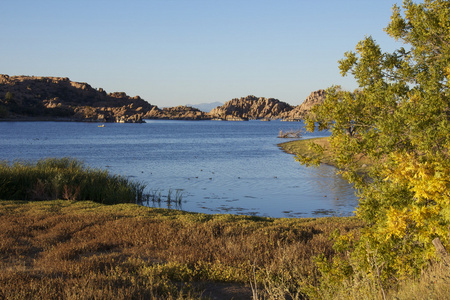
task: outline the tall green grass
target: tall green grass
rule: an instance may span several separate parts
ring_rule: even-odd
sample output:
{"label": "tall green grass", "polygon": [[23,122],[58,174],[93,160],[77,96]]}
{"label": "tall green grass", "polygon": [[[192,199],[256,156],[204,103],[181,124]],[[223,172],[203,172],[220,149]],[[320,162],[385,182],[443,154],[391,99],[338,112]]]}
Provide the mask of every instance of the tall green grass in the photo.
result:
{"label": "tall green grass", "polygon": [[105,204],[128,203],[140,203],[146,200],[147,195],[144,193],[145,185],[141,183],[132,181],[127,178],[122,176],[109,174],[106,170],[95,169],[87,167],[80,161],[70,158],[49,158],[40,160],[36,162],[28,162],[18,161],[11,164],[7,162],[0,162],[0,199],[7,200],[29,200],[33,201],[61,199],[74,200],[89,200]]}

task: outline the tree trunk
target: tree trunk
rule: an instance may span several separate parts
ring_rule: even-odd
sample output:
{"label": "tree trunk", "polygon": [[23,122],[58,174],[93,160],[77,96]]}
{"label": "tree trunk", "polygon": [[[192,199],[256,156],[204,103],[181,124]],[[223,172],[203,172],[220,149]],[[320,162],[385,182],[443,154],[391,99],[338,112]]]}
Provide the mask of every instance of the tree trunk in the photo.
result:
{"label": "tree trunk", "polygon": [[439,238],[435,238],[432,242],[434,246],[436,249],[437,254],[439,255],[446,265],[449,265],[450,261],[450,259],[449,254],[445,248],[442,244]]}

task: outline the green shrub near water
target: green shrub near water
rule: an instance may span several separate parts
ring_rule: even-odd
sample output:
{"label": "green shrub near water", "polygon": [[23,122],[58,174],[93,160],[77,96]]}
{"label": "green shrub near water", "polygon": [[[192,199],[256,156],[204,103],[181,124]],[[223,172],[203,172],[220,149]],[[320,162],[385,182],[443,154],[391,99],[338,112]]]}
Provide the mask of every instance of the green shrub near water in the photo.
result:
{"label": "green shrub near water", "polygon": [[71,158],[50,158],[40,160],[34,163],[18,161],[11,164],[7,162],[0,162],[0,199],[9,200],[51,200],[56,199],[79,200],[89,200],[101,203],[109,204],[124,203],[138,203],[144,201],[145,195],[144,193],[145,185],[141,183],[131,181],[127,178],[122,176],[109,174],[106,170],[95,169],[84,166],[82,162]]}

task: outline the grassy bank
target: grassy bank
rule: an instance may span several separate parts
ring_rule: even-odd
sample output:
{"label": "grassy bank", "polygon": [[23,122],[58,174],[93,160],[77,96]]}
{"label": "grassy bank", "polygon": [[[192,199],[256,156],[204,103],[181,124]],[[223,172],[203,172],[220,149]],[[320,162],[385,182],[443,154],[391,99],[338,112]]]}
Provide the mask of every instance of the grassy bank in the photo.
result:
{"label": "grassy bank", "polygon": [[[229,299],[251,299],[254,290],[258,292],[258,299],[300,299],[308,295],[312,298],[327,299],[327,291],[322,287],[323,281],[314,259],[319,253],[329,258],[335,255],[329,236],[338,229],[342,234],[350,231],[357,234],[363,224],[355,218],[275,219],[228,215],[212,215],[189,213],[173,210],[150,208],[132,204],[105,205],[88,201],[80,202],[57,200],[37,202],[13,201],[0,201],[0,298],[5,299],[196,299],[200,298]],[[438,264],[432,272],[425,273],[421,280],[411,280],[404,283],[399,290],[388,291],[391,299],[423,299],[424,294],[430,299],[445,299],[449,294],[449,268]],[[339,299],[367,298],[382,299],[381,295],[372,289],[371,282],[361,278],[359,282],[348,282],[339,295]],[[252,291],[251,282],[256,284]]]}
{"label": "grassy bank", "polygon": [[321,253],[328,257],[334,255],[329,235],[337,229],[345,232],[358,230],[363,224],[354,218],[275,219],[228,215],[210,215],[144,207],[132,204],[105,205],[87,201],[79,202],[58,200],[40,202],[0,201],[0,257],[0,297],[21,299],[30,298],[59,298],[82,299],[90,298],[113,299],[177,297],[197,298],[203,293],[206,297],[211,290],[216,294],[222,293],[225,300],[240,294],[251,296],[250,282],[257,282],[260,296],[264,287],[268,294],[305,293],[317,284],[320,278],[313,257]]}
{"label": "grassy bank", "polygon": [[[298,155],[298,154],[314,159],[320,158],[321,162],[322,163],[333,166],[336,166],[334,155],[330,149],[330,145],[328,137],[320,137],[322,138],[317,138],[297,140],[286,142],[278,145],[282,150],[286,152],[294,155]],[[371,166],[372,162],[365,157],[361,156],[359,159],[358,172],[363,173],[367,172],[368,168]],[[323,152],[319,154],[314,149],[311,145],[312,143],[316,144],[323,148]]]}
{"label": "grassy bank", "polygon": [[[150,208],[132,204],[105,205],[88,201],[77,202],[62,200],[36,202],[14,201],[0,201],[0,298],[5,299],[230,299],[250,299],[255,291],[260,299],[302,299],[307,296],[312,299],[330,299],[314,259],[319,253],[329,258],[335,255],[329,235],[338,230],[342,233],[359,231],[363,224],[355,218],[277,219],[227,215],[208,215],[171,210]],[[406,281],[399,290],[387,291],[390,299],[423,299],[424,294],[430,299],[445,299],[450,294],[448,268],[438,264],[432,272],[428,272],[419,280]],[[360,282],[347,282],[340,293],[332,292],[343,299],[383,299],[366,278],[360,278]]]}
{"label": "grassy bank", "polygon": [[331,152],[329,149],[329,142],[327,137],[323,137],[321,138],[317,138],[296,140],[283,143],[278,145],[281,149],[288,153],[296,155],[301,154],[313,158],[317,158],[320,156],[310,147],[310,143],[313,142],[319,145],[324,148],[324,150],[321,156],[322,162],[330,165],[334,165],[333,161],[333,157]]}

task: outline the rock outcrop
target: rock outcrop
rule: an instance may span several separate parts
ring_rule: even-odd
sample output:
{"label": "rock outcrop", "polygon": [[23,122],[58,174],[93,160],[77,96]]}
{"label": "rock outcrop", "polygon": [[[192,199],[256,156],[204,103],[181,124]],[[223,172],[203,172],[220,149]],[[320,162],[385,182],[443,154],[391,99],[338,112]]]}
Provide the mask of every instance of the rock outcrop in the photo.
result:
{"label": "rock outcrop", "polygon": [[65,77],[8,76],[0,74],[0,120],[21,120],[25,119],[42,120],[60,120],[106,122],[141,122],[145,119],[207,120],[212,119],[239,121],[253,119],[269,120],[274,119],[282,119],[292,121],[302,120],[314,105],[322,103],[325,98],[325,90],[314,91],[301,105],[295,107],[276,99],[251,96],[231,100],[207,113],[189,106],[180,106],[160,109],[137,96],[131,97],[123,92],[106,93],[102,88],[94,89],[89,84],[81,82],[74,82]]}
{"label": "rock outcrop", "polygon": [[210,119],[209,115],[195,108],[187,106],[177,106],[175,107],[164,108],[161,110],[153,110],[144,115],[144,119],[163,119],[184,120],[203,120]]}
{"label": "rock outcrop", "polygon": [[0,75],[0,102],[1,108],[0,117],[10,119],[16,119],[31,118],[52,120],[56,119],[82,121],[123,122],[142,122],[142,116],[156,107],[143,100],[139,96],[131,97],[122,92],[117,92],[108,94],[102,89],[94,89],[88,83],[72,82],[68,78],[54,77],[17,76]]}
{"label": "rock outcrop", "polygon": [[286,121],[299,121],[305,118],[306,116],[311,110],[313,106],[322,104],[326,97],[326,90],[319,90],[313,92],[307,97],[303,103],[295,107],[291,110],[283,113],[279,115],[279,118]]}
{"label": "rock outcrop", "polygon": [[212,110],[209,114],[213,119],[234,120],[263,119],[277,119],[280,114],[285,113],[293,109],[291,105],[272,98],[258,98],[251,95],[246,97],[238,99],[236,98],[227,102],[223,105]]}

